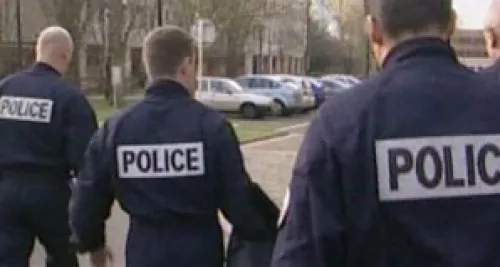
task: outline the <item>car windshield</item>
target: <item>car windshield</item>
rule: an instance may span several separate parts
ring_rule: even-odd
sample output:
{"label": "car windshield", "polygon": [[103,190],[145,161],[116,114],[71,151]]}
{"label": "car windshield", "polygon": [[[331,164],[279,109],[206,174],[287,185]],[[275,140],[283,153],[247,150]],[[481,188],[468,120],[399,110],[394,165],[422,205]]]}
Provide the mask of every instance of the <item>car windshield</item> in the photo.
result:
{"label": "car windshield", "polygon": [[292,84],[292,85],[300,87],[301,85],[299,81],[289,78],[284,78],[280,79],[281,82],[286,83]]}
{"label": "car windshield", "polygon": [[243,92],[244,90],[241,85],[237,82],[233,80],[227,79],[229,80],[226,80],[227,89],[233,92]]}
{"label": "car windshield", "polygon": [[338,89],[345,90],[349,88],[338,82],[330,80],[324,80],[322,81],[325,86],[328,87],[335,89]]}

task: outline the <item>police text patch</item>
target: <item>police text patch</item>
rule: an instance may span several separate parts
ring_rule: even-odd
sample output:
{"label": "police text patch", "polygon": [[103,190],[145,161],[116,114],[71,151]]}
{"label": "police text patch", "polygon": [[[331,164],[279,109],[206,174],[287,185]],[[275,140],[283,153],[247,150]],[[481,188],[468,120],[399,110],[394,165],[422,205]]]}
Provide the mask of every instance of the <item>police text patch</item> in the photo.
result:
{"label": "police text patch", "polygon": [[376,160],[378,172],[378,179],[379,197],[381,201],[396,201],[422,199],[500,194],[500,135],[483,135],[477,136],[433,137],[423,138],[384,140],[376,142]]}
{"label": "police text patch", "polygon": [[52,114],[53,101],[48,99],[43,99],[23,97],[2,96],[0,99],[0,119],[16,120],[23,121],[35,122],[40,123],[50,123]]}
{"label": "police text patch", "polygon": [[204,175],[205,171],[203,147],[203,142],[196,142],[194,143],[179,143],[169,144],[147,145],[135,145],[119,146],[117,149],[118,173],[120,178],[168,178],[197,176]]}

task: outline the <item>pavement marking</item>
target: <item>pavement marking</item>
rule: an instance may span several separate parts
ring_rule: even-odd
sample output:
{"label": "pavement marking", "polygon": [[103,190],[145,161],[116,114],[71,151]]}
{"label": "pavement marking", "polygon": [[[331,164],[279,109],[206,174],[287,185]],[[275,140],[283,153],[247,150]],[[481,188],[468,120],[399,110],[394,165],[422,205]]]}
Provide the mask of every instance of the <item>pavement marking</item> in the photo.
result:
{"label": "pavement marking", "polygon": [[283,141],[287,139],[290,139],[303,136],[302,134],[292,133],[287,135],[275,138],[273,138],[266,140],[258,141],[243,145],[243,148],[253,148],[261,146],[265,144],[268,144]]}
{"label": "pavement marking", "polygon": [[247,153],[259,153],[276,154],[286,156],[294,156],[298,153],[295,151],[289,150],[285,151],[281,150],[274,149],[276,150],[268,150],[265,148],[253,148],[250,150],[244,150],[249,152]]}
{"label": "pavement marking", "polygon": [[278,129],[278,131],[289,131],[294,130],[300,128],[307,127],[309,124],[309,122],[305,122],[303,123],[295,124],[290,126],[286,126]]}

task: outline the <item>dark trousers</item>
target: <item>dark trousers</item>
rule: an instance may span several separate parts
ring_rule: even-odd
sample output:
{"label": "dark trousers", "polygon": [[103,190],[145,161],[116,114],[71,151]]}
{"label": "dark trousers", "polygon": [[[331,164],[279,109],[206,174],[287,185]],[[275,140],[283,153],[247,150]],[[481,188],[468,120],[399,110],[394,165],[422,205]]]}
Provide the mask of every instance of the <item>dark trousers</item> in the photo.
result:
{"label": "dark trousers", "polygon": [[44,247],[47,254],[47,267],[78,267],[76,254],[70,249],[69,242],[70,231],[68,221],[68,204],[71,192],[69,185],[64,180],[56,181],[45,181],[43,176],[36,178],[3,172],[0,175],[0,267],[29,267],[29,261],[36,237]]}
{"label": "dark trousers", "polygon": [[176,225],[161,225],[139,222],[132,217],[129,230],[126,247],[126,267],[157,267],[161,266],[170,267],[223,267],[223,252],[222,233],[219,225],[216,219],[206,225],[189,225],[189,223]]}

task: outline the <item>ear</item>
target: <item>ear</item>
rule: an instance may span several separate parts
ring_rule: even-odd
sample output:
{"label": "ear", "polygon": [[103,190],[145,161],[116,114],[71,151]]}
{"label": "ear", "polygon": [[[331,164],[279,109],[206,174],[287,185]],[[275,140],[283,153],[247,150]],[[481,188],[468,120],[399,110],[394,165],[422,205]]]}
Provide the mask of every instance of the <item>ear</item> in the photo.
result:
{"label": "ear", "polygon": [[381,28],[377,20],[371,15],[367,15],[365,23],[365,29],[367,36],[371,43],[378,45],[382,45],[383,43],[383,33]]}
{"label": "ear", "polygon": [[498,40],[494,30],[491,28],[486,28],[483,32],[487,48],[498,48]]}
{"label": "ear", "polygon": [[447,39],[451,39],[451,37],[454,33],[456,29],[457,21],[457,14],[455,10],[453,9],[451,13],[450,20],[448,23],[447,30],[446,28]]}
{"label": "ear", "polygon": [[178,73],[182,76],[184,76],[188,74],[188,70],[191,60],[189,57],[185,57],[182,61],[180,65],[179,64]]}

